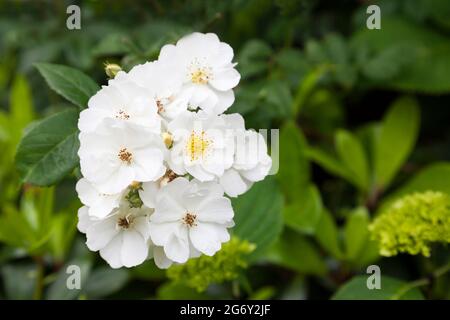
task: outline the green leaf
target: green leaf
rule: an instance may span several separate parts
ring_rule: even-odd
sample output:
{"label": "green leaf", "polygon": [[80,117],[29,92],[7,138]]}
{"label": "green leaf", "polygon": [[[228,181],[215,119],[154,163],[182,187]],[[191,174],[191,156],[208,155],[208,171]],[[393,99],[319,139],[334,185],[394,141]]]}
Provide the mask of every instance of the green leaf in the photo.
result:
{"label": "green leaf", "polygon": [[337,259],[342,259],[344,255],[342,249],[340,245],[339,232],[338,228],[333,218],[329,212],[324,208],[317,225],[315,234],[316,238],[320,245]]}
{"label": "green leaf", "polygon": [[243,79],[248,78],[259,75],[267,71],[268,61],[272,53],[272,49],[265,42],[258,40],[251,40],[247,41],[241,50],[238,55],[237,60],[239,64],[239,70],[241,74]]}
{"label": "green leaf", "polygon": [[[391,79],[377,83],[384,87],[408,91],[418,91],[427,93],[438,94],[450,92],[450,46],[447,39],[444,35],[422,25],[416,24],[406,19],[398,17],[383,17],[382,28],[384,32],[375,32],[368,30],[365,26],[353,36],[352,42],[358,49],[368,48],[376,54],[381,54],[390,48],[401,46],[409,49],[400,58],[400,53],[393,59],[391,52],[390,68],[396,68],[397,62],[400,62],[401,67],[398,73]],[[388,74],[392,75],[392,69],[386,69]],[[374,63],[369,60],[366,64]],[[384,61],[388,63],[387,56]]]}
{"label": "green leaf", "polygon": [[3,266],[1,270],[2,278],[4,282],[4,290],[6,295],[8,299],[15,300],[20,300],[31,299],[33,295],[36,285],[37,271],[36,266],[31,264],[25,265],[7,265]]}
{"label": "green leaf", "polygon": [[330,173],[343,178],[350,182],[355,184],[352,174],[342,162],[338,159],[326,152],[318,148],[313,147],[309,147],[306,153],[309,159],[313,161],[319,165],[324,169]]}
{"label": "green leaf", "polygon": [[306,104],[313,91],[316,89],[317,85],[321,79],[329,70],[329,66],[321,66],[312,70],[304,77],[300,83],[294,96],[292,107],[294,118],[298,116]]}
{"label": "green leaf", "polygon": [[92,53],[96,56],[107,56],[122,55],[130,51],[126,43],[128,41],[130,41],[125,34],[121,33],[112,33],[107,35],[92,49]]}
{"label": "green leaf", "polygon": [[380,212],[389,205],[396,199],[404,195],[415,192],[422,192],[431,190],[434,191],[438,191],[450,194],[450,162],[442,162],[429,165],[409,180],[398,189],[389,195],[389,197],[384,200],[379,209]]}
{"label": "green leaf", "polygon": [[75,207],[72,212],[62,212],[54,216],[51,221],[52,227],[52,234],[49,241],[50,246],[53,255],[55,259],[62,261],[66,255],[69,250],[76,232],[76,226],[78,221],[76,217],[77,216],[72,213],[76,211]]}
{"label": "green leaf", "polygon": [[261,288],[252,293],[248,298],[248,300],[266,300],[273,299],[276,294],[276,290],[274,287],[270,286],[266,286],[266,287]]}
{"label": "green leaf", "polygon": [[365,276],[356,276],[339,288],[332,298],[334,300],[399,300],[397,299],[406,300],[420,300],[424,299],[422,294],[418,288],[414,288],[405,292],[404,291],[408,284],[401,280],[385,276],[381,276],[381,289],[368,289],[367,284],[367,280],[370,275]]}
{"label": "green leaf", "polygon": [[280,134],[280,162],[279,171],[277,175],[278,180],[283,192],[287,197],[287,201],[293,201],[305,190],[310,178],[310,170],[308,160],[306,154],[306,142],[302,133],[295,123],[291,122],[287,122],[281,129]]}
{"label": "green leaf", "polygon": [[13,123],[11,127],[13,131],[15,140],[18,142],[22,134],[23,129],[33,120],[34,116],[33,106],[32,101],[31,91],[27,81],[23,76],[17,75],[12,85],[11,91],[10,104],[11,119]]}
{"label": "green leaf", "polygon": [[22,181],[33,184],[43,186],[47,186],[55,183],[61,179],[71,171],[77,164],[79,160],[77,154],[79,146],[77,125],[78,117],[78,112],[74,109],[70,109],[56,114],[44,119],[32,127],[25,135],[19,145],[16,157],[16,165],[21,175]]}
{"label": "green leaf", "polygon": [[365,208],[361,207],[351,212],[348,218],[344,230],[345,238],[346,258],[349,260],[355,260],[364,248],[369,238],[369,232],[368,228],[369,220],[369,214]]}
{"label": "green leaf", "polygon": [[264,252],[276,239],[282,230],[283,222],[281,211],[283,204],[283,198],[276,183],[273,178],[269,176],[264,181],[256,183],[247,193],[237,198],[233,199],[233,206],[235,213],[235,220],[234,234],[243,240],[247,240],[257,246],[252,256],[258,255]]}
{"label": "green leaf", "polygon": [[262,89],[260,93],[261,97],[263,97],[265,101],[265,108],[269,109],[264,111],[265,113],[270,112],[276,118],[287,119],[291,119],[292,115],[292,109],[291,111],[292,101],[292,97],[288,84],[278,81],[275,80],[271,81],[265,81]]}
{"label": "green leaf", "polygon": [[356,79],[356,70],[349,62],[350,58],[348,45],[342,36],[338,34],[331,33],[326,36],[323,42],[324,48],[326,49],[332,68],[333,75],[335,80],[345,88],[350,88],[354,83]]}
{"label": "green leaf", "polygon": [[32,251],[38,250],[49,238],[50,234],[50,230],[44,229],[40,230],[36,230],[34,226],[31,226],[29,220],[28,220],[24,211],[27,208],[21,207],[19,212],[15,207],[5,204],[2,209],[2,215],[0,215],[0,241],[4,242],[13,247],[22,248],[28,251],[28,253],[35,253]]}
{"label": "green leaf", "polygon": [[324,262],[317,249],[307,238],[299,234],[288,229],[286,229],[282,236],[270,249],[266,257],[269,261],[301,273],[320,275],[325,274],[327,269]]}
{"label": "green leaf", "polygon": [[153,263],[145,263],[138,266],[134,267],[130,269],[132,277],[137,279],[144,280],[149,280],[153,281],[158,280],[162,280],[166,278],[166,271],[162,269],[160,269]]}
{"label": "green leaf", "polygon": [[346,166],[348,171],[352,172],[353,179],[357,184],[360,189],[365,190],[369,189],[369,171],[367,158],[365,152],[361,143],[358,138],[349,132],[344,130],[339,130],[336,134],[335,139],[335,143],[337,152],[339,156],[342,161]]}
{"label": "green leaf", "polygon": [[[60,269],[61,270],[57,273],[55,281],[51,283],[47,290],[45,298],[48,300],[69,300],[76,299],[81,293],[86,284],[89,277],[91,271],[92,263],[89,258],[82,258],[80,259],[74,259],[70,261]],[[80,273],[80,289],[72,288],[74,289],[69,289],[67,285],[70,276],[75,276],[75,273],[67,272],[69,266],[78,266]]]}
{"label": "green leaf", "polygon": [[280,73],[281,79],[286,79],[289,84],[291,88],[296,88],[301,80],[306,75],[310,68],[310,67],[304,56],[303,52],[297,49],[291,47],[289,48],[284,48],[274,56],[274,61],[277,67],[273,73]]}
{"label": "green leaf", "polygon": [[420,118],[419,107],[414,99],[407,97],[403,97],[394,102],[384,118],[379,138],[376,142],[375,151],[375,159],[374,164],[375,168],[375,180],[377,185],[382,188],[388,186],[397,172],[408,157],[414,146],[418,135]]}
{"label": "green leaf", "polygon": [[160,300],[183,300],[187,299],[192,300],[202,300],[213,299],[205,293],[200,293],[196,290],[189,287],[181,284],[176,284],[171,282],[167,282],[157,288],[157,298]]}
{"label": "green leaf", "polygon": [[67,66],[45,63],[36,63],[36,67],[47,82],[50,88],[68,100],[81,108],[85,108],[90,97],[94,95],[100,88],[90,77],[80,71]]}
{"label": "green leaf", "polygon": [[297,198],[295,202],[286,206],[283,211],[284,219],[286,224],[297,231],[309,234],[314,234],[322,213],[323,207],[321,197],[317,187],[311,184],[297,194]]}
{"label": "green leaf", "polygon": [[126,285],[129,279],[129,272],[125,269],[112,269],[109,267],[101,267],[94,270],[89,277],[87,282],[84,288],[83,293],[90,299],[94,298],[95,299],[105,297],[112,294],[116,292]]}
{"label": "green leaf", "polygon": [[366,77],[378,81],[384,81],[392,79],[397,75],[413,60],[415,55],[413,50],[410,47],[403,44],[398,44],[389,47],[383,50],[363,65],[363,72]]}
{"label": "green leaf", "polygon": [[356,259],[350,262],[355,269],[366,267],[380,259],[380,255],[379,252],[380,250],[377,242],[373,240],[369,238],[364,247],[362,251],[360,251]]}

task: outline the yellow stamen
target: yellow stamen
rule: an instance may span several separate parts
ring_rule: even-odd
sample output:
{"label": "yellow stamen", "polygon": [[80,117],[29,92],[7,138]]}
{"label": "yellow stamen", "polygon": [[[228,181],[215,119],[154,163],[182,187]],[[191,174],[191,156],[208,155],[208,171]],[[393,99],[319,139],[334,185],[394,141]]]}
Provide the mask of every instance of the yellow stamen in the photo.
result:
{"label": "yellow stamen", "polygon": [[206,156],[209,149],[212,144],[211,140],[207,138],[206,134],[203,130],[200,134],[195,133],[195,131],[192,131],[186,144],[186,151],[191,161],[197,160]]}

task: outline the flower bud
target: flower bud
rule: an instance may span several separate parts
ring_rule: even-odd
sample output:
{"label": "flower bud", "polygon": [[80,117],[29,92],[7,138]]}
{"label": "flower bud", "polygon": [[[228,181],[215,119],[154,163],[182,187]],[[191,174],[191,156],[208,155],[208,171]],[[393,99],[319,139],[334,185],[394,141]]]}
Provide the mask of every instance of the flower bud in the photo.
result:
{"label": "flower bud", "polygon": [[118,64],[110,63],[105,63],[104,66],[105,72],[110,79],[112,79],[116,76],[118,72],[122,70],[120,66]]}
{"label": "flower bud", "polygon": [[162,135],[163,141],[166,146],[166,147],[170,149],[172,147],[173,143],[173,138],[171,134],[167,132],[166,132],[162,133]]}
{"label": "flower bud", "polygon": [[142,183],[138,181],[134,181],[130,184],[130,188],[135,189],[140,189],[142,187]]}

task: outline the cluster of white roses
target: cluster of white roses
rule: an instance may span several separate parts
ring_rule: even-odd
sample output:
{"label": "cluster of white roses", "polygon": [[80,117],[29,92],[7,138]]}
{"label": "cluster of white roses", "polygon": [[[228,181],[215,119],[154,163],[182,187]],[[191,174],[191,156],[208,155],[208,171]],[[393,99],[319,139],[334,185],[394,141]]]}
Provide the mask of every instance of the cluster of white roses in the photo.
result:
{"label": "cluster of white roses", "polygon": [[82,111],[79,118],[80,162],[83,177],[75,187],[84,206],[79,209],[79,230],[86,234],[89,250],[97,251],[114,268],[135,266],[152,257],[159,268],[167,268],[173,263],[183,263],[192,257],[215,254],[230,237],[227,228],[234,226],[231,202],[224,194],[235,197],[247,191],[253,182],[261,180],[267,175],[272,163],[263,137],[255,131],[246,130],[243,118],[238,114],[222,114],[235,102],[233,89],[241,79],[233,61],[233,50],[228,44],[221,42],[215,34],[194,33],[179,40],[176,45],[168,44],[162,48],[158,60],[136,66],[127,73],[122,71],[90,99],[86,110]]}

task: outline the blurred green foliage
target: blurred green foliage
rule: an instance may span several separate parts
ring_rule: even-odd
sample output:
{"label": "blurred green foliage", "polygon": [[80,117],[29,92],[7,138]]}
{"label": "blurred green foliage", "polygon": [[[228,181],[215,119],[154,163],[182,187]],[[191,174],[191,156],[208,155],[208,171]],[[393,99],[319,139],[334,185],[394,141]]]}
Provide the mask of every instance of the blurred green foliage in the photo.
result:
{"label": "blurred green foliage", "polygon": [[[0,3],[0,190],[0,271],[2,286],[0,296],[10,299],[91,299],[106,298],[211,299],[234,298],[263,299],[328,299],[397,299],[450,298],[450,277],[443,271],[450,258],[448,247],[435,242],[430,258],[402,256],[380,258],[378,244],[370,236],[369,225],[387,215],[386,210],[401,197],[429,190],[450,195],[450,109],[450,2],[446,0],[346,1],[295,0],[134,1],[132,6],[126,1],[30,1],[8,0]],[[236,218],[233,235],[256,246],[246,258],[235,256],[233,262],[242,267],[232,278],[214,277],[197,292],[199,281],[172,281],[150,262],[131,269],[111,270],[97,255],[87,251],[81,237],[76,235],[76,210],[79,204],[73,189],[78,173],[76,116],[92,94],[108,80],[102,68],[105,62],[117,63],[128,71],[133,65],[157,58],[160,47],[192,31],[214,32],[233,47],[242,79],[236,91],[236,101],[229,111],[242,113],[249,128],[279,128],[279,173],[253,186],[247,194],[233,201]],[[366,290],[367,265],[378,264],[382,271],[383,290]],[[65,27],[67,5],[80,4],[82,15],[81,30],[69,30]],[[381,30],[366,29],[366,8],[371,2],[381,7]],[[77,265],[82,269],[81,290],[67,290],[66,266]],[[195,274],[196,264],[171,269],[167,274]],[[442,209],[442,203],[429,202],[424,210],[425,215]],[[225,250],[206,263],[220,267]]]}

